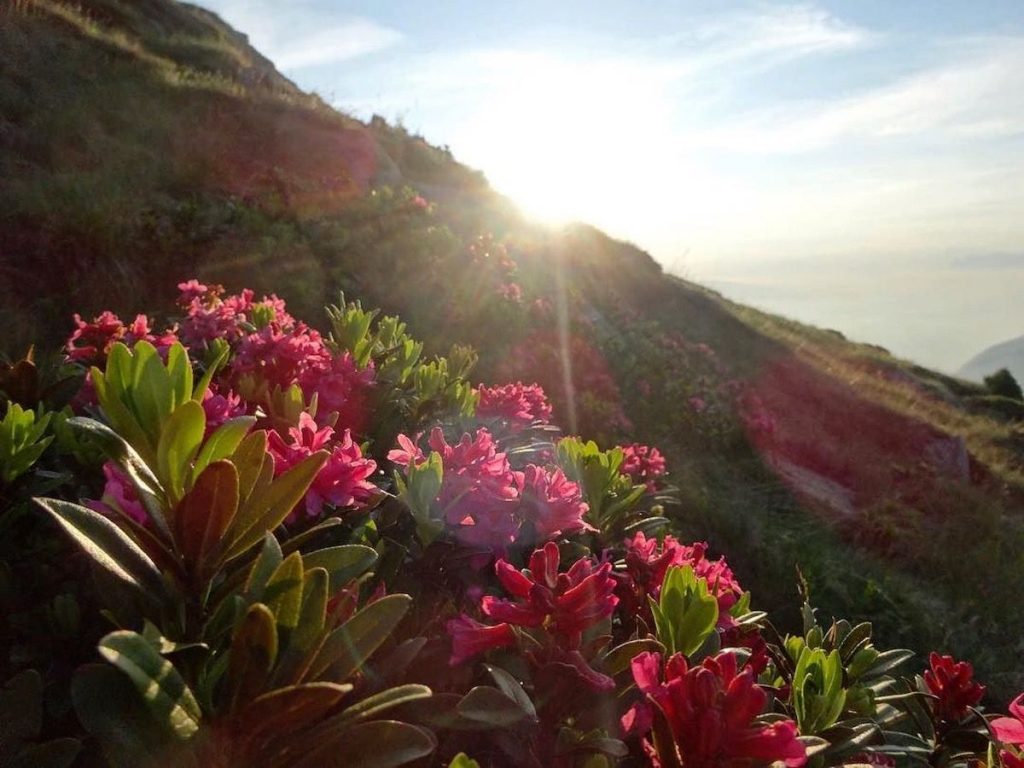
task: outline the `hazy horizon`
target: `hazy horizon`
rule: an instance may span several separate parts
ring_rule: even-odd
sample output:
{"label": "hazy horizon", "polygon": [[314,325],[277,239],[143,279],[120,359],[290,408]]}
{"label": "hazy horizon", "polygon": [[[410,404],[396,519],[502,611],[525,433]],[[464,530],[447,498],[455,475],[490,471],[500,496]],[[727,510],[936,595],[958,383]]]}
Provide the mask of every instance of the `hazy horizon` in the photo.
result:
{"label": "hazy horizon", "polygon": [[486,174],[491,184],[531,214],[548,221],[584,220],[649,251],[669,270],[708,285],[735,299],[889,348],[893,353],[951,372],[987,346],[1024,333],[1024,150],[1024,5],[1009,1],[937,6],[926,2],[741,3],[711,14],[698,3],[654,2],[640,8],[611,3],[450,4],[432,9],[406,1],[382,3],[299,0],[286,6],[266,0],[201,0],[241,31],[288,76],[343,110],[365,119],[376,113],[403,124]]}

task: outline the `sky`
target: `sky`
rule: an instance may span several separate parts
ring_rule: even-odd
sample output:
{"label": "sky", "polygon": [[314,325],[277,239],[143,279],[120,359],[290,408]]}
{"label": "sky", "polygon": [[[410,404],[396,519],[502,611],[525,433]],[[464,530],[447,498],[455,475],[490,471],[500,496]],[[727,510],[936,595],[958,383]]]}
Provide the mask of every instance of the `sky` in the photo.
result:
{"label": "sky", "polygon": [[987,346],[1024,333],[1024,1],[860,0],[812,3],[563,0],[515,3],[304,0],[200,0],[238,29],[286,75],[341,109],[364,119],[378,113],[451,150],[529,214],[551,223],[584,220],[649,251],[667,270],[719,290],[728,297],[886,347],[896,354],[951,372]]}

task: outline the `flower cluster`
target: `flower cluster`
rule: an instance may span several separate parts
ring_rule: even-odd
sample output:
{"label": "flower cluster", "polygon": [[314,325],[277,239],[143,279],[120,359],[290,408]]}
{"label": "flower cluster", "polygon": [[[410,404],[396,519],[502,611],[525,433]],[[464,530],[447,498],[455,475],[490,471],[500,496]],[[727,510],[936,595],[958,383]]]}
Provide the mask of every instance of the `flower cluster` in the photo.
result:
{"label": "flower cluster", "polygon": [[498,560],[494,568],[499,582],[512,599],[484,596],[480,603],[481,613],[499,624],[487,626],[464,615],[449,622],[448,630],[453,642],[451,662],[453,666],[489,649],[511,645],[515,642],[513,627],[539,632],[530,657],[537,663],[558,663],[570,665],[590,686],[598,690],[614,689],[614,680],[592,669],[581,652],[583,633],[612,614],[618,601],[614,594],[615,581],[611,576],[611,563],[599,564],[588,558],[580,558],[564,573],[559,573],[560,555],[557,544],[550,542],[530,555],[528,571],[521,571],[504,559]]}
{"label": "flower cluster", "polygon": [[645,484],[652,492],[655,488],[655,480],[666,473],[666,464],[664,458],[657,448],[636,443],[621,446],[625,457],[621,468],[622,473],[628,476],[637,484]]}
{"label": "flower cluster", "polygon": [[744,592],[724,558],[714,560],[706,557],[708,545],[703,542],[697,542],[689,546],[683,545],[674,536],[666,535],[662,541],[648,537],[641,531],[625,542],[625,570],[618,574],[619,586],[618,593],[625,604],[630,606],[639,615],[646,615],[648,597],[657,599],[667,570],[672,566],[688,565],[692,567],[696,576],[705,579],[719,606],[719,628],[728,629],[733,623],[730,611]]}
{"label": "flower cluster", "polygon": [[634,679],[643,699],[635,704],[622,719],[623,730],[629,734],[642,735],[651,732],[656,717],[663,718],[671,734],[674,744],[647,745],[654,764],[660,764],[658,750],[675,749],[675,754],[663,761],[695,768],[747,768],[751,766],[767,766],[779,760],[788,768],[806,765],[806,748],[797,738],[797,725],[790,719],[761,724],[756,718],[765,711],[768,696],[759,686],[750,668],[740,668],[735,654],[725,651],[692,668],[681,654],[674,655],[663,664],[661,653],[642,652],[632,660],[631,666]]}
{"label": "flower cluster", "polygon": [[[448,529],[463,544],[501,551],[517,539],[525,523],[529,523],[536,538],[543,540],[584,530],[587,526],[583,518],[587,510],[578,485],[566,478],[564,472],[557,467],[547,468],[528,463],[522,470],[514,470],[507,456],[488,429],[480,427],[472,437],[466,432],[456,444],[449,444],[440,428],[435,427],[431,432],[427,446],[442,459],[443,481],[435,501]],[[399,447],[388,453],[388,460],[407,470],[425,459],[416,441],[405,435],[399,435]]]}
{"label": "flower cluster", "polygon": [[537,422],[546,423],[551,418],[552,410],[542,387],[536,384],[524,385],[521,381],[492,387],[484,385],[478,388],[479,402],[476,415],[481,418],[497,418],[504,419],[513,431],[519,431],[532,425]]}
{"label": "flower cluster", "polygon": [[130,346],[140,340],[147,340],[159,349],[166,349],[178,339],[172,329],[168,330],[159,335],[154,334],[150,328],[150,320],[141,313],[129,324],[123,323],[117,315],[109,311],[104,311],[90,322],[84,321],[78,313],[74,314],[75,329],[65,345],[66,361],[86,366],[103,365],[111,348],[115,343],[120,342]]}
{"label": "flower cluster", "polygon": [[[289,429],[287,440],[276,431],[270,433],[269,450],[275,461],[275,475],[280,475],[316,451],[327,449],[331,455],[317,475],[305,497],[305,512],[307,517],[316,518],[321,515],[324,504],[328,503],[337,508],[362,508],[378,494],[378,488],[369,480],[376,470],[376,461],[363,457],[359,446],[353,442],[349,430],[345,430],[340,440],[332,440],[335,430],[330,427],[319,428],[309,413],[301,413],[298,426]],[[292,513],[289,521],[300,519],[299,509]]]}
{"label": "flower cluster", "polygon": [[933,704],[937,720],[944,723],[958,723],[967,716],[969,708],[976,706],[981,701],[986,688],[973,680],[973,667],[969,662],[954,661],[953,657],[932,652],[929,657],[929,669],[924,672],[923,678],[928,689],[935,697]]}

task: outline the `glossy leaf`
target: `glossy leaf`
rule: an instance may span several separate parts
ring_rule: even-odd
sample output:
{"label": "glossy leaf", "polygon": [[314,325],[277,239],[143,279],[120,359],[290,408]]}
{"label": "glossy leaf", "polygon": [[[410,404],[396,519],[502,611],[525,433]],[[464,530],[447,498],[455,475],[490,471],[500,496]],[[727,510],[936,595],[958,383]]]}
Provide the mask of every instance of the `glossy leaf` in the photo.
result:
{"label": "glossy leaf", "polygon": [[139,634],[131,631],[119,631],[107,635],[99,643],[99,652],[107,660],[130,678],[157,722],[164,724],[180,739],[188,739],[198,731],[201,715],[200,708],[191,691],[171,662],[159,655],[155,648]]}

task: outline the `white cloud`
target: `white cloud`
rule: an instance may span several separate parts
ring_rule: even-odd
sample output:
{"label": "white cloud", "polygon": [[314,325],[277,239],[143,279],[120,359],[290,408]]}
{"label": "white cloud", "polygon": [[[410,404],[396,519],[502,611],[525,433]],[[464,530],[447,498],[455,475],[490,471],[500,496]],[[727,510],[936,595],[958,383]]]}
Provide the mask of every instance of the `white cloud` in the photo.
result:
{"label": "white cloud", "polygon": [[274,62],[277,67],[285,72],[325,64],[346,61],[392,47],[403,39],[401,32],[368,19],[355,17],[319,6],[310,0],[291,0],[286,4],[273,0],[201,0],[204,6],[218,13],[229,23],[247,35],[255,48]]}
{"label": "white cloud", "polygon": [[954,63],[943,63],[862,93],[811,104],[785,104],[737,119],[735,124],[723,130],[719,127],[693,138],[708,146],[740,152],[783,153],[813,151],[854,141],[917,136],[952,139],[989,139],[1024,133],[1024,94],[1019,87],[1020,72],[1024,71],[1024,38],[1006,38],[983,41],[964,41],[945,50],[957,59]]}

